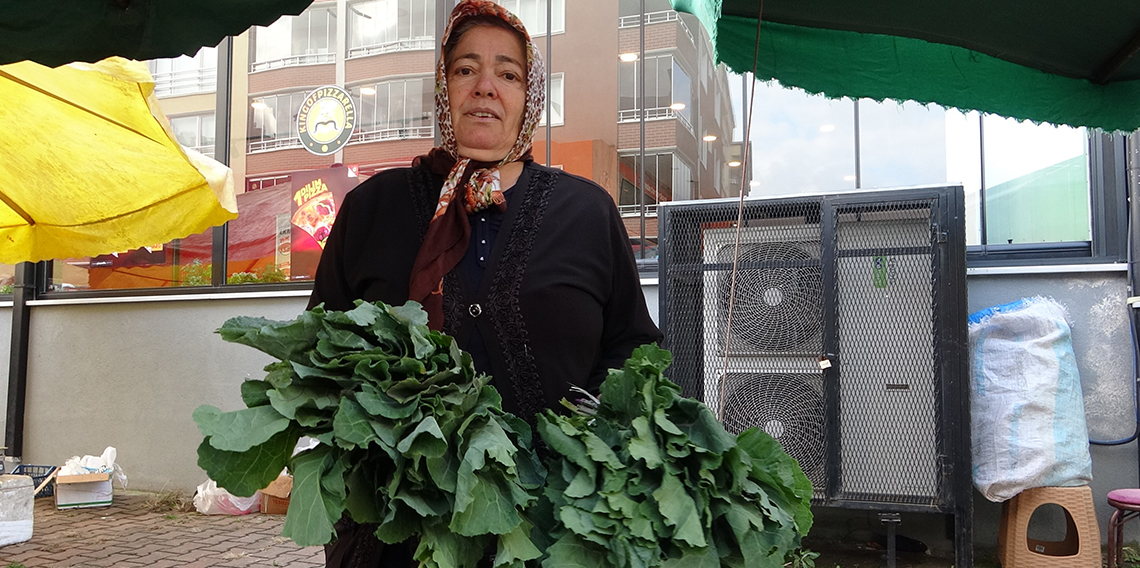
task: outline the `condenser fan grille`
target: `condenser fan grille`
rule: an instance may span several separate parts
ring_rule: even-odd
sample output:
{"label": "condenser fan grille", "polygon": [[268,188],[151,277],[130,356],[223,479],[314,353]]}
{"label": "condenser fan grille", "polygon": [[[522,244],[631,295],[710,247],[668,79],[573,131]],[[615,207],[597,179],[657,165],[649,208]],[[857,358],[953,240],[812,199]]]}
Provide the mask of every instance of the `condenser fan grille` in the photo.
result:
{"label": "condenser fan grille", "polygon": [[825,429],[824,406],[822,396],[812,385],[821,383],[821,376],[804,374],[749,374],[729,374],[722,419],[727,430],[735,435],[749,428],[757,427],[775,438],[789,455],[797,460],[814,487],[822,488],[824,483]]}
{"label": "condenser fan grille", "polygon": [[[784,243],[749,243],[740,246],[739,265],[746,267],[738,270],[731,327],[731,342],[734,349],[749,348],[762,351],[775,352],[801,349],[818,350],[820,346],[805,345],[810,341],[818,340],[822,324],[822,274],[818,259],[795,245]],[[728,327],[728,313],[732,280],[731,271],[726,271],[718,276],[718,312],[722,346],[724,342],[724,332]],[[733,260],[733,246],[727,246],[718,251],[718,262],[730,264]]]}

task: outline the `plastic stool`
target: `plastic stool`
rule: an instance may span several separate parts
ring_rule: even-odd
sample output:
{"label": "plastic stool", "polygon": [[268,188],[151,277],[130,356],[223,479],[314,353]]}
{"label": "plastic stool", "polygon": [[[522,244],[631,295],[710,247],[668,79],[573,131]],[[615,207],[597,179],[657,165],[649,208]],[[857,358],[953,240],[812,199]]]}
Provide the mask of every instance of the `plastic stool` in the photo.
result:
{"label": "plastic stool", "polygon": [[[1002,568],[1101,568],[1100,535],[1095,513],[1091,487],[1078,487],[1042,487],[1025,490],[1003,504],[1003,508],[998,538],[998,557]],[[1064,540],[1055,542],[1028,539],[1028,526],[1033,513],[1041,506],[1047,504],[1058,505],[1066,511],[1066,535]]]}
{"label": "plastic stool", "polygon": [[1140,489],[1119,489],[1108,492],[1108,503],[1116,509],[1111,516],[1108,531],[1108,557],[1107,564],[1108,568],[1120,568],[1123,563],[1122,553],[1123,541],[1123,526],[1127,521],[1140,516]]}

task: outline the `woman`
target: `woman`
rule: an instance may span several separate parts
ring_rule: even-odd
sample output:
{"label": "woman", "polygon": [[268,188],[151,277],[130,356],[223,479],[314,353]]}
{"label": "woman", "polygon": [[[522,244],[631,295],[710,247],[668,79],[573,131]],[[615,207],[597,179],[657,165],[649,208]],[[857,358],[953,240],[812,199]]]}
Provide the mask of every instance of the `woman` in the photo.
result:
{"label": "woman", "polygon": [[[635,347],[662,339],[648,314],[625,229],[611,196],[592,181],[533,163],[530,153],[534,133],[544,108],[545,73],[540,55],[518,18],[487,0],[465,0],[454,8],[443,39],[443,53],[437,69],[436,110],[443,145],[416,159],[412,168],[384,171],[358,186],[345,199],[322,256],[309,306],[324,302],[329,309],[350,309],[356,299],[401,304],[410,298],[421,303],[429,315],[429,325],[455,337],[462,348],[471,353],[477,370],[488,373],[502,396],[504,409],[532,422],[543,408],[555,408],[573,385],[597,392],[609,368],[619,368]],[[407,547],[384,547],[370,535],[371,529],[341,522],[339,541],[325,550],[328,566],[403,566],[412,562]]]}

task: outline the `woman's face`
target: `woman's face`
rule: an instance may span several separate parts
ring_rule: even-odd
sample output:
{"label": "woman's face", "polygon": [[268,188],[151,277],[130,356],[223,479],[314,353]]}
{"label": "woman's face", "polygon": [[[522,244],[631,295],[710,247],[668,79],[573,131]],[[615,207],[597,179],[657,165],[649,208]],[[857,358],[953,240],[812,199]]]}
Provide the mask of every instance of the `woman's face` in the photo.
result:
{"label": "woman's face", "polygon": [[453,127],[460,156],[480,161],[494,162],[503,159],[513,146],[519,134],[526,103],[526,60],[520,37],[511,31],[493,26],[477,26],[464,33],[456,45],[447,73],[447,86]]}

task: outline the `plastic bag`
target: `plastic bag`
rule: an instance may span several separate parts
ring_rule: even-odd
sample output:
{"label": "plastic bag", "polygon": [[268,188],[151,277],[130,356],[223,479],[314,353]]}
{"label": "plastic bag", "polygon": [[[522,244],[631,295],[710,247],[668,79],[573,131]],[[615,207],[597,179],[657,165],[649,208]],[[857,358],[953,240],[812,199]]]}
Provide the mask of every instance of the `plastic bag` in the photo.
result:
{"label": "plastic bag", "polygon": [[209,515],[242,515],[259,511],[261,498],[257,493],[250,497],[238,497],[219,487],[214,480],[209,479],[197,487],[197,492],[192,500],[199,513]]}
{"label": "plastic bag", "polygon": [[100,456],[86,455],[81,457],[75,456],[69,458],[61,468],[58,475],[62,476],[95,473],[113,473],[113,477],[118,481],[121,488],[127,489],[127,476],[117,461],[117,448],[108,446]]}
{"label": "plastic bag", "polygon": [[1065,309],[1052,299],[1036,297],[986,309],[970,315],[969,338],[971,357],[971,417],[974,483],[990,501],[1002,502],[1032,487],[1088,485],[1092,478],[1092,467],[1081,385]]}

